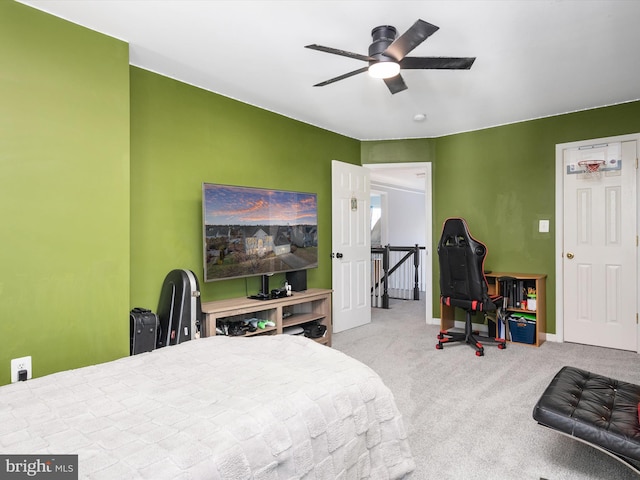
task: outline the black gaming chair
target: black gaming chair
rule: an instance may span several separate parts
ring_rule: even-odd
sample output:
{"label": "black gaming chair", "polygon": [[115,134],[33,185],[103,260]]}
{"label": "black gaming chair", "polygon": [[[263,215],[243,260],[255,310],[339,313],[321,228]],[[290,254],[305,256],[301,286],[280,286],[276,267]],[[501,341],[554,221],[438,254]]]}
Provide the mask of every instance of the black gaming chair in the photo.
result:
{"label": "black gaming chair", "polygon": [[477,356],[484,356],[484,348],[480,338],[487,343],[496,345],[501,349],[507,348],[505,340],[499,338],[479,337],[472,329],[472,316],[479,312],[487,312],[496,311],[500,296],[490,297],[483,267],[486,254],[486,246],[472,237],[464,219],[460,218],[449,218],[444,223],[441,237],[437,248],[439,259],[441,300],[442,304],[463,309],[466,313],[465,332],[450,332],[442,329],[437,337],[439,341],[435,348],[442,349],[444,343],[459,342],[465,342],[473,347]]}

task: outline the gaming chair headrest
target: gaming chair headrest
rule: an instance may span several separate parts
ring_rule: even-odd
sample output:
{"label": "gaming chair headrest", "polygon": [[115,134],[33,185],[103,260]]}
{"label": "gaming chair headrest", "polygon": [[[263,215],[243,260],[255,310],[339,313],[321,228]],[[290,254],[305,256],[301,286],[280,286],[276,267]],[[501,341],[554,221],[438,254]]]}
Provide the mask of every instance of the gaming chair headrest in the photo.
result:
{"label": "gaming chair headrest", "polygon": [[443,231],[438,246],[438,251],[444,247],[451,246],[462,247],[468,245],[470,245],[475,255],[482,257],[486,254],[486,247],[481,243],[475,240],[471,235],[465,220],[461,218],[448,218],[443,225]]}

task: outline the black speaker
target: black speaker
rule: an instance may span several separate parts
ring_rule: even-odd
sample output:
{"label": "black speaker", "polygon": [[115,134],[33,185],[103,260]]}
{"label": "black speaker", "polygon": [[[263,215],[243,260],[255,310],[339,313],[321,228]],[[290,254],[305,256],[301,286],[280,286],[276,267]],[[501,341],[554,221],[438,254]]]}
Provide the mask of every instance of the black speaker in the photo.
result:
{"label": "black speaker", "polygon": [[286,279],[288,283],[291,287],[292,291],[298,291],[298,292],[307,290],[307,273],[305,269],[300,271],[292,271],[286,273]]}

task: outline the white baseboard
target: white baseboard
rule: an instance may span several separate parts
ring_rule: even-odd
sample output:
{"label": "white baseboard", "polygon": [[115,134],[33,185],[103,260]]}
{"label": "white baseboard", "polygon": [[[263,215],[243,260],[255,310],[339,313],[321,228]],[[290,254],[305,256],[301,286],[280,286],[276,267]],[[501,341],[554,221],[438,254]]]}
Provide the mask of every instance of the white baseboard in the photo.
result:
{"label": "white baseboard", "polygon": [[[488,333],[488,326],[484,324],[477,324],[473,323],[474,330],[484,333]],[[464,332],[465,324],[463,321],[454,321],[454,328],[460,329]],[[427,320],[427,325],[440,325],[441,323],[439,318],[432,318],[431,321]]]}
{"label": "white baseboard", "polygon": [[[482,333],[488,333],[488,326],[485,324],[474,324],[474,329]],[[546,333],[546,341],[553,342],[559,342],[557,334]],[[465,326],[463,321],[454,321],[454,327],[462,330],[463,332]],[[440,325],[440,318],[431,318],[433,319],[427,320],[427,324],[432,325]]]}

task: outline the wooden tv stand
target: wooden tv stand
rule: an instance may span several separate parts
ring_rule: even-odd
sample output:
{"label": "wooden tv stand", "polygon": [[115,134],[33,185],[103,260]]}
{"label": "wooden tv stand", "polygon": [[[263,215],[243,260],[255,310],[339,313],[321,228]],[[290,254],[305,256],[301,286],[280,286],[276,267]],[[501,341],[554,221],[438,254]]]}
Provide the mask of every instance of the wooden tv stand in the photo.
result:
{"label": "wooden tv stand", "polygon": [[259,329],[254,332],[248,332],[243,336],[282,334],[287,327],[300,326],[315,321],[327,327],[324,337],[313,339],[320,343],[331,346],[331,333],[332,329],[331,310],[331,290],[323,289],[310,289],[303,292],[293,292],[293,296],[267,300],[258,300],[242,297],[202,303],[202,310],[205,315],[205,319],[202,331],[203,336],[216,335],[216,325],[218,321],[233,320],[242,320],[254,318],[261,320],[274,322],[275,326]]}

